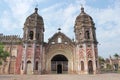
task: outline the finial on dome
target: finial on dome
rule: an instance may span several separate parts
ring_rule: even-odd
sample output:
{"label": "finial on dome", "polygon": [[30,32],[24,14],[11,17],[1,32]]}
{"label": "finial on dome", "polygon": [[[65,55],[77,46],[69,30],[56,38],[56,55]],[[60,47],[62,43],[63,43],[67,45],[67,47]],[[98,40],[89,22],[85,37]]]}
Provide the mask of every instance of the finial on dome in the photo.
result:
{"label": "finial on dome", "polygon": [[38,5],[37,3],[35,10],[35,13],[39,12],[38,11],[38,7],[37,9]]}
{"label": "finial on dome", "polygon": [[61,28],[58,28],[59,33],[61,30]]}
{"label": "finial on dome", "polygon": [[38,8],[35,8],[35,13],[39,12],[38,11]]}
{"label": "finial on dome", "polygon": [[84,8],[82,4],[81,5],[81,12],[84,13]]}

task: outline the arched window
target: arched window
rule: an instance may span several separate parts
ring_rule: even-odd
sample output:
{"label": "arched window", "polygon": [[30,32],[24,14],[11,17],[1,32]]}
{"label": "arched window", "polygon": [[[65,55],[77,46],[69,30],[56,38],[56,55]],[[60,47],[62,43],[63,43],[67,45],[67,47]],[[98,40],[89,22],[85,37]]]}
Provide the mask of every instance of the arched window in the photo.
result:
{"label": "arched window", "polygon": [[36,61],[35,70],[38,70],[38,61]]}
{"label": "arched window", "polygon": [[58,43],[62,43],[62,39],[59,37],[58,39]]}
{"label": "arched window", "polygon": [[84,63],[85,62],[81,61],[81,71],[84,71]]}
{"label": "arched window", "polygon": [[30,31],[29,36],[30,39],[33,40],[33,33],[34,35],[33,31]]}
{"label": "arched window", "polygon": [[93,63],[90,59],[90,61],[88,61],[88,70],[89,74],[93,74]]}
{"label": "arched window", "polygon": [[90,35],[89,31],[86,31],[85,33],[85,37],[86,39],[90,39]]}

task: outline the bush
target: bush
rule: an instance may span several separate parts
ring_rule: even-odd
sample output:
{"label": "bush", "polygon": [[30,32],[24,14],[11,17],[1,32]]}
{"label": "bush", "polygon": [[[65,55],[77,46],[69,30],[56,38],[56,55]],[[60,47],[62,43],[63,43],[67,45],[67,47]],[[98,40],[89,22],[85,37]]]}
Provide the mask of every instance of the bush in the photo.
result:
{"label": "bush", "polygon": [[0,43],[0,65],[2,65],[2,61],[5,61],[8,56],[10,56],[10,54],[6,51],[4,51],[4,48],[2,43]]}

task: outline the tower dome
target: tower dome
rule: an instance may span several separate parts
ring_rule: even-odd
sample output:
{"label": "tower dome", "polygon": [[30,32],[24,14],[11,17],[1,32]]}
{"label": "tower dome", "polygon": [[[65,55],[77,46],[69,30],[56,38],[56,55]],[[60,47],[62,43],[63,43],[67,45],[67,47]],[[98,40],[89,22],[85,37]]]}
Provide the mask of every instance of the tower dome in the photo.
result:
{"label": "tower dome", "polygon": [[38,13],[38,8],[35,8],[35,12],[26,18],[26,20],[24,24],[24,29],[26,27],[30,28],[39,27],[44,29],[44,22],[42,16],[41,17]]}
{"label": "tower dome", "polygon": [[92,17],[88,15],[88,14],[84,12],[84,8],[82,6],[81,9],[81,13],[76,17],[75,24],[75,28],[86,26],[90,25],[88,26],[92,25],[90,26],[94,25],[94,23]]}

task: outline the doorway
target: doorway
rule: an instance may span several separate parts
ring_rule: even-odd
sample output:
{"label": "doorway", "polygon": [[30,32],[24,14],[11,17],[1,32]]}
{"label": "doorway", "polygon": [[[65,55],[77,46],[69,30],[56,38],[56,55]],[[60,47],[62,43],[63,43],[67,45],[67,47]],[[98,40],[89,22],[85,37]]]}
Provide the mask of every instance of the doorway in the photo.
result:
{"label": "doorway", "polygon": [[88,61],[88,70],[89,74],[93,74],[93,63],[90,59],[90,61]]}
{"label": "doorway", "polygon": [[51,60],[51,71],[52,73],[63,74],[68,72],[68,60],[64,55],[58,54],[60,55],[55,55]]}
{"label": "doorway", "polygon": [[59,64],[57,66],[57,74],[62,74],[62,66],[63,65]]}
{"label": "doorway", "polygon": [[28,61],[27,64],[27,74],[32,74],[32,65],[31,61]]}

